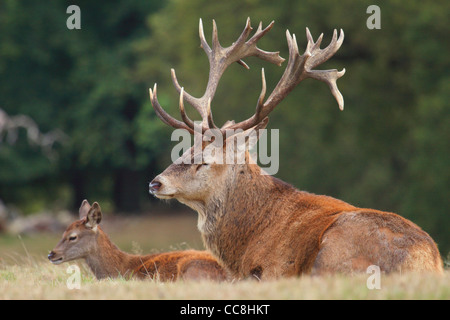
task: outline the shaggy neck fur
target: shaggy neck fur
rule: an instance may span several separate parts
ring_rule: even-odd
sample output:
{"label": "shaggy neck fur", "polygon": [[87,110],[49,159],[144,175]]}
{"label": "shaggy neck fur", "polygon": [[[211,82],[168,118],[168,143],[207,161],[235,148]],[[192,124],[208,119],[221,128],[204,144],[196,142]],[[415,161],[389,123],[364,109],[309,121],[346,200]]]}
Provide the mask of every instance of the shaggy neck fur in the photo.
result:
{"label": "shaggy neck fur", "polygon": [[342,201],[330,197],[318,196],[297,190],[292,186],[278,179],[265,175],[261,175],[261,169],[256,165],[247,165],[238,168],[232,177],[233,181],[228,181],[226,190],[222,191],[223,197],[212,197],[205,205],[205,212],[199,212],[199,218],[204,217],[203,229],[200,229],[205,246],[230,270],[235,277],[242,278],[250,276],[270,278],[289,275],[297,275],[310,270],[317,254],[320,237],[328,226],[335,221],[341,211],[354,209],[354,207]]}

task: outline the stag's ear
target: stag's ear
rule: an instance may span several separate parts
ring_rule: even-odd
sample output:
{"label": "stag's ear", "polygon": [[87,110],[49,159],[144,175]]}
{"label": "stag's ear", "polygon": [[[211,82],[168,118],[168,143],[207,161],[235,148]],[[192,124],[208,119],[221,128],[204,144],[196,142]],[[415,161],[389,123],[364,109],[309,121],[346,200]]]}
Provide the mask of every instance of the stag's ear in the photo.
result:
{"label": "stag's ear", "polygon": [[249,151],[251,155],[251,149],[255,147],[259,139],[261,134],[261,130],[267,126],[268,122],[268,117],[267,117],[255,126],[251,128],[244,131],[237,129],[235,134],[227,138],[224,144],[224,148],[226,148],[227,156],[228,158],[230,150],[233,150],[235,159],[238,164],[254,162],[250,160]]}
{"label": "stag's ear", "polygon": [[79,216],[80,220],[85,218],[87,215],[91,207],[88,201],[85,198],[82,203],[79,209]]}
{"label": "stag's ear", "polygon": [[[245,142],[246,146],[247,147],[251,148],[255,146],[260,136],[260,130],[265,129],[268,123],[269,119],[270,118],[266,117],[259,123],[255,126],[244,131],[240,129],[235,130],[231,136],[227,136],[225,143],[230,143],[234,141],[236,144],[236,140],[239,143]],[[222,128],[227,129],[225,126],[233,125],[233,122],[227,122]]]}
{"label": "stag's ear", "polygon": [[269,118],[267,117],[265,117],[262,121],[252,128],[251,128],[247,131],[253,131],[257,133],[258,133],[258,139],[259,137],[259,130],[265,129],[269,121]]}
{"label": "stag's ear", "polygon": [[101,208],[97,202],[94,202],[89,211],[87,214],[85,226],[89,228],[96,230],[97,225],[101,222],[102,216]]}

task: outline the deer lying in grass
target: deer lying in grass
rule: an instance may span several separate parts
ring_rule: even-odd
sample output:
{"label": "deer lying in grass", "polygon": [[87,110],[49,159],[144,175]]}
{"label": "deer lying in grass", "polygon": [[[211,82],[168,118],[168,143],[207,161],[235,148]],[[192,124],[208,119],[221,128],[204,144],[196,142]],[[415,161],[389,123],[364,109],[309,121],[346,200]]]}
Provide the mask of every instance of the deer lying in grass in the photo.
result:
{"label": "deer lying in grass", "polygon": [[[236,62],[248,68],[242,59],[253,56],[278,65],[284,61],[277,52],[269,52],[258,49],[255,43],[271,29],[273,22],[263,30],[260,24],[255,34],[247,41],[252,29],[248,19],[244,30],[240,36],[230,47],[224,48],[219,43],[216,25],[213,21],[212,47],[205,40],[201,19],[199,29],[201,45],[209,59],[210,71],[206,91],[201,98],[190,96],[178,83],[175,73],[172,68],[172,80],[180,96],[180,109],[183,122],[175,119],[163,110],[157,99],[156,85],[150,92],[150,99],[157,115],[165,124],[194,133],[194,122],[184,113],[184,99],[197,110],[202,118],[201,132],[215,131],[224,136],[223,152],[210,153],[201,163],[194,161],[199,156],[195,150],[204,150],[213,142],[204,138],[185,153],[149,184],[149,192],[160,199],[174,198],[199,212],[198,227],[205,245],[236,278],[244,278],[253,275],[262,279],[307,274],[364,272],[370,264],[379,266],[383,272],[406,271],[425,271],[442,272],[442,260],[436,245],[429,235],[412,222],[393,213],[359,208],[328,196],[317,195],[302,191],[274,177],[262,174],[262,169],[246,154],[244,164],[224,164],[223,158],[228,145],[266,126],[269,113],[304,79],[311,78],[327,83],[342,111],[344,103],[335,81],[346,71],[314,69],[334,55],[342,44],[344,36],[342,29],[339,38],[335,29],[330,45],[320,50],[322,35],[315,42],[307,28],[307,45],[304,54],[300,56],[295,37],[286,32],[289,51],[289,59],[285,72],[269,97],[264,101],[266,88],[264,73],[262,71],[262,90],[253,116],[238,123],[229,121],[219,129],[214,123],[211,111],[211,102],[222,74],[229,65]],[[231,129],[242,131],[230,136]]]}
{"label": "deer lying in grass", "polygon": [[69,226],[64,233],[60,241],[47,257],[54,265],[77,259],[84,259],[97,279],[122,277],[126,278],[155,279],[162,281],[174,281],[178,279],[189,280],[206,279],[220,281],[226,280],[226,273],[211,254],[205,251],[188,250],[154,254],[142,256],[125,253],[116,247],[99,225],[102,218],[101,208],[96,201],[91,207],[85,199],[79,209],[80,219]]}

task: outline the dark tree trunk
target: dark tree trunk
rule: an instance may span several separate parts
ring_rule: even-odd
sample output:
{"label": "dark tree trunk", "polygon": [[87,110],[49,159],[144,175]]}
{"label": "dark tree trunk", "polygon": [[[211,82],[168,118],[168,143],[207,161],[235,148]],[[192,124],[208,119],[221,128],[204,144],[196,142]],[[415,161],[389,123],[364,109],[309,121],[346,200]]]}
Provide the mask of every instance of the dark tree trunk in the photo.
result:
{"label": "dark tree trunk", "polygon": [[80,206],[83,200],[86,199],[85,180],[85,178],[82,171],[74,170],[71,175],[71,182],[73,189],[74,194],[73,197],[73,204],[72,202],[73,209],[78,209]]}
{"label": "dark tree trunk", "polygon": [[145,191],[145,183],[143,183],[144,177],[143,172],[139,171],[135,171],[130,169],[125,168],[117,170],[114,185],[114,202],[117,212],[138,212],[141,207],[140,199],[141,201],[141,196]]}

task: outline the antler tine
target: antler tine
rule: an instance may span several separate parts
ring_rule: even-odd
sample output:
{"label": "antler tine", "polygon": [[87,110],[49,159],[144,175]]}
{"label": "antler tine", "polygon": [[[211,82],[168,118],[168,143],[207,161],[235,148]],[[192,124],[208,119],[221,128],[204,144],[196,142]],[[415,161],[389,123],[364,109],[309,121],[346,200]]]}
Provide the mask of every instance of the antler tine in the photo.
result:
{"label": "antler tine", "polygon": [[[179,101],[180,114],[185,124],[191,128],[193,130],[195,130],[195,126],[194,121],[191,120],[187,115],[185,111],[184,104],[184,88],[182,87],[181,89]],[[217,127],[214,123],[211,112],[210,102],[209,98],[207,112],[207,117],[209,128],[203,127],[202,128],[202,133],[203,133],[210,128],[218,129],[217,128]]]}
{"label": "antler tine", "polygon": [[194,123],[187,115],[185,111],[184,104],[184,88],[181,88],[179,100],[179,107],[182,119],[183,119],[184,123],[190,127],[190,128],[194,129]]}
{"label": "antler tine", "polygon": [[215,52],[221,49],[223,49],[222,48],[219,41],[218,36],[217,26],[215,21],[213,18],[213,24],[212,41],[212,51]]}
{"label": "antler tine", "polygon": [[[194,97],[188,93],[184,91],[183,97],[185,98],[187,102],[193,106],[200,114],[204,119],[205,114],[203,109],[201,108],[201,104],[199,103],[199,99]],[[179,93],[181,93],[182,88],[179,84],[176,75],[175,71],[172,67],[171,72],[171,76],[174,86]]]}
{"label": "antler tine", "polygon": [[175,128],[183,129],[188,130],[192,135],[195,131],[187,125],[187,124],[176,119],[172,117],[166,112],[163,109],[159,103],[157,97],[157,87],[156,82],[153,89],[149,89],[150,100],[153,107],[158,117],[166,124]]}
{"label": "antler tine", "polygon": [[208,44],[205,38],[203,27],[202,19],[200,17],[199,22],[199,35],[201,43],[201,46],[207,53],[211,51],[211,49]]}
{"label": "antler tine", "polygon": [[269,31],[270,31],[274,24],[274,21],[271,21],[271,22],[263,31],[262,26],[262,21],[259,22],[258,28],[256,32],[248,41],[248,43],[255,43],[261,38]]}
{"label": "antler tine", "polygon": [[208,102],[207,113],[207,117],[208,125],[210,129],[218,129],[218,128],[215,124],[213,120],[211,109],[211,100],[209,97]]}
{"label": "antler tine", "polygon": [[253,29],[251,26],[251,24],[250,17],[248,17],[246,21],[246,25],[245,25],[244,29],[239,37],[234,43],[234,45],[238,46],[243,44],[246,40],[250,34]]}
{"label": "antler tine", "polygon": [[[236,46],[242,45],[248,37],[251,32],[253,29],[250,24],[250,17],[248,17],[246,21],[246,25],[243,31],[239,37],[233,45]],[[240,59],[236,62],[241,65],[246,69],[248,70],[251,68],[242,60]]]}
{"label": "antler tine", "polygon": [[331,70],[314,70],[310,71],[309,77],[319,80],[328,84],[332,94],[335,98],[338,103],[339,108],[341,111],[344,110],[344,99],[337,86],[336,80],[343,76],[346,72],[345,67],[343,70],[339,71],[335,69]]}
{"label": "antler tine", "polygon": [[264,69],[263,67],[261,72],[262,74],[262,87],[260,95],[258,101],[255,113],[255,115],[258,119],[260,114],[260,113],[264,105],[264,100],[266,92],[266,83]]}
{"label": "antler tine", "polygon": [[308,27],[307,26],[306,31],[308,41],[308,45],[309,47],[311,43],[312,44],[310,49],[313,51],[319,49],[320,49],[320,45],[322,41],[323,37],[323,33],[321,33],[321,34],[316,42],[314,42],[313,38]]}
{"label": "antler tine", "polygon": [[156,98],[156,101],[154,101],[156,92],[156,82],[153,89],[149,88],[149,93],[150,101],[157,115],[165,124],[170,125],[169,123],[164,116],[162,116],[160,112],[163,111]]}
{"label": "antler tine", "polygon": [[[292,34],[291,39],[291,48],[292,48],[294,52],[293,55],[296,56],[300,56],[298,48],[298,46],[295,34]],[[308,42],[304,55],[306,57],[311,55],[310,51],[310,47]]]}

